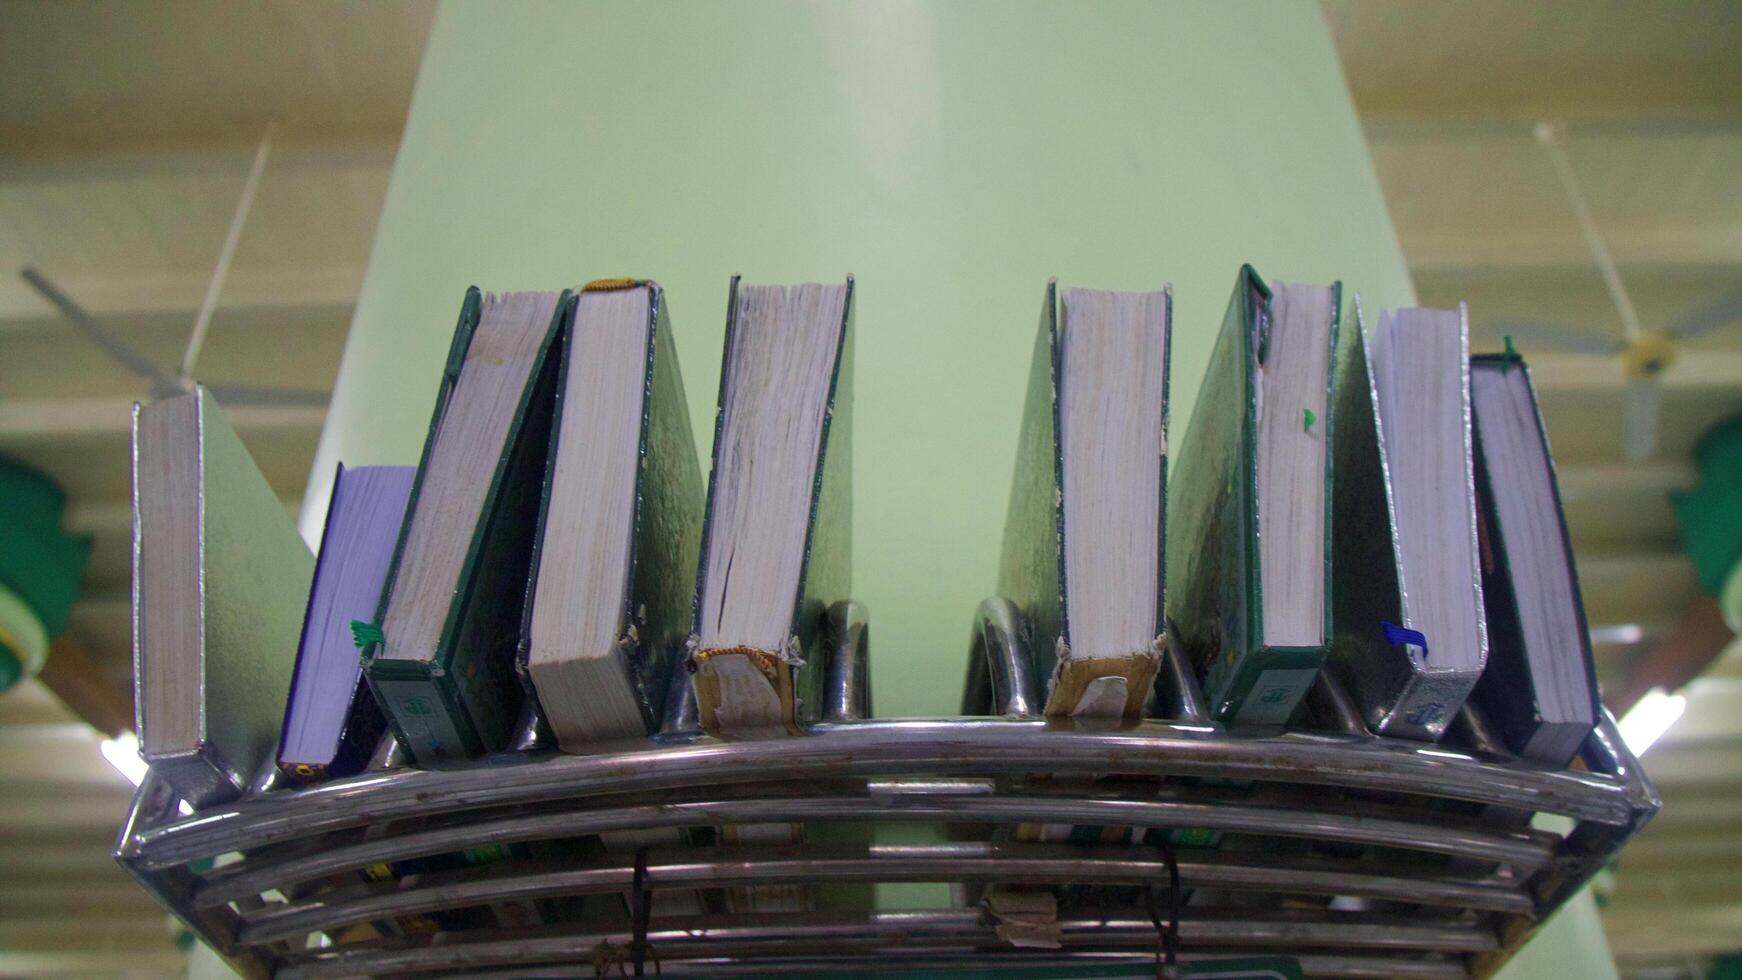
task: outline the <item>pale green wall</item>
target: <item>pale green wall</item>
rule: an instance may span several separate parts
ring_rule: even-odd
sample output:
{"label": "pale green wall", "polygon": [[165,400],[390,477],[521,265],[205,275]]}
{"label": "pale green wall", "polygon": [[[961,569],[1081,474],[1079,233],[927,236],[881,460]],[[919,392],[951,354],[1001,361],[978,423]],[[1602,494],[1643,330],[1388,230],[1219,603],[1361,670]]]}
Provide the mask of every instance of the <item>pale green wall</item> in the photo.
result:
{"label": "pale green wall", "polygon": [[857,276],[854,583],[873,620],[875,696],[880,713],[941,714],[956,711],[969,615],[993,586],[1023,381],[1046,277],[1092,287],[1175,288],[1174,433],[1183,430],[1239,262],[1252,260],[1267,277],[1326,281],[1341,275],[1373,305],[1413,295],[1326,29],[1315,4],[1267,2],[1242,5],[902,4],[446,4],[435,23],[306,500],[324,501],[333,463],[416,462],[463,289],[555,289],[610,275],[653,276],[666,286],[697,432],[710,432],[729,276],[761,283]]}
{"label": "pale green wall", "polygon": [[1347,282],[1372,309],[1414,297],[1321,13],[1305,1],[1236,3],[445,4],[436,19],[307,498],[320,508],[334,463],[416,462],[463,289],[557,289],[610,275],[654,276],[667,287],[696,431],[710,431],[729,275],[767,283],[857,276],[854,580],[873,618],[875,698],[879,714],[948,714],[958,705],[970,611],[993,587],[1023,381],[1045,278],[1112,289],[1175,287],[1174,434],[1182,434],[1238,264],[1250,260],[1270,279]]}

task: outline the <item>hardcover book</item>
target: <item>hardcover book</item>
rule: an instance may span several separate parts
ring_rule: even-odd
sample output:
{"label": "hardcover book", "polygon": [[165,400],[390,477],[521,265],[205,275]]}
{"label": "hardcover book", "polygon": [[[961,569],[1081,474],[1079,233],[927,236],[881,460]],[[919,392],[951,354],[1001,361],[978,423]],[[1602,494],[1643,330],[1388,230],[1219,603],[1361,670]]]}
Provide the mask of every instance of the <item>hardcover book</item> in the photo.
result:
{"label": "hardcover book", "polygon": [[734,277],[731,285],[706,514],[696,586],[690,660],[701,724],[710,732],[799,728],[801,703],[815,704],[820,681],[816,649],[826,606],[849,597],[851,499],[852,278],[839,285],[747,286]]}
{"label": "hardcover book", "polygon": [[132,611],[136,720],[143,758],[188,803],[196,808],[238,797],[274,753],[314,561],[293,522],[211,395],[202,387],[193,392],[134,407],[132,421],[133,536],[132,549]]}
{"label": "hardcover book", "polygon": [[520,662],[558,744],[577,752],[600,740],[644,735],[656,729],[670,670],[677,669],[692,607],[692,575],[699,559],[703,490],[663,289],[648,280],[604,280],[587,285],[573,300],[563,328],[565,332]]}
{"label": "hardcover book", "polygon": [[1183,649],[1201,674],[1212,713],[1223,722],[1253,725],[1284,725],[1311,687],[1326,658],[1331,619],[1329,594],[1332,478],[1331,358],[1338,333],[1341,287],[1279,283],[1269,288],[1250,265],[1241,269],[1198,396],[1176,470],[1168,536],[1169,618]]}
{"label": "hardcover book", "polygon": [[1573,556],[1560,501],[1552,457],[1527,366],[1516,355],[1481,355],[1470,358],[1480,553],[1490,658],[1473,694],[1512,750],[1525,758],[1564,769],[1601,718],[1593,656]]}
{"label": "hardcover book", "polygon": [[420,764],[503,748],[524,694],[514,671],[548,448],[560,347],[561,311],[568,305],[568,292],[483,295],[474,287],[467,292],[437,396],[435,409],[377,618],[381,637],[365,649],[365,669],[371,688],[408,753]]}
{"label": "hardcover book", "polygon": [[1488,648],[1478,561],[1471,432],[1467,321],[1463,310],[1386,309],[1372,338],[1367,338],[1357,305],[1357,329],[1344,336],[1337,362],[1333,572],[1334,639],[1330,661],[1360,705],[1368,727],[1376,733],[1437,741],[1481,675]]}
{"label": "hardcover book", "polygon": [[1140,718],[1153,687],[1163,637],[1163,561],[1166,512],[1167,410],[1171,293],[1066,289],[1047,283],[1027,392],[1003,545],[999,590],[1022,610],[1032,630],[1038,672],[1050,678],[1045,712],[1052,717]]}
{"label": "hardcover book", "polygon": [[284,716],[277,757],[277,768],[292,782],[306,783],[358,774],[364,769],[384,730],[385,720],[363,677],[351,621],[373,621],[416,474],[412,466],[346,467],[340,466],[335,477]]}

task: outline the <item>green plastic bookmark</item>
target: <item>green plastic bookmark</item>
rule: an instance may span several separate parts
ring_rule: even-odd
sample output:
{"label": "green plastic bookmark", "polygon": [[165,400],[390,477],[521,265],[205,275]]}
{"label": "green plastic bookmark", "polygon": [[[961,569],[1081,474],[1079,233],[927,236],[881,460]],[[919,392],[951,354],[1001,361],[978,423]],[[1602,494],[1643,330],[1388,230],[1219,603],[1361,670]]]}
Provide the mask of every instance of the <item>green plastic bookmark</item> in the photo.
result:
{"label": "green plastic bookmark", "polygon": [[365,648],[372,644],[384,644],[384,635],[380,626],[353,619],[349,624],[355,645],[360,649]]}

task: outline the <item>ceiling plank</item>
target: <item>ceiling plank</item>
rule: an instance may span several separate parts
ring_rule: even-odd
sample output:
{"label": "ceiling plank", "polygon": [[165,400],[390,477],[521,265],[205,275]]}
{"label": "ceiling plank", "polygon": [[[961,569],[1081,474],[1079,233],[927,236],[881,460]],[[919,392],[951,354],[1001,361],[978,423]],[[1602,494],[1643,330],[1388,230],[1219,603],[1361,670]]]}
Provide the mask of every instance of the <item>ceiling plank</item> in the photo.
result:
{"label": "ceiling plank", "polygon": [[[1620,393],[1627,381],[1618,357],[1610,355],[1592,355],[1565,353],[1534,353],[1527,359],[1533,380],[1538,389],[1553,392],[1597,391]],[[1702,349],[1679,358],[1660,374],[1662,386],[1669,391],[1703,389],[1732,392],[1742,390],[1742,351]]]}
{"label": "ceiling plank", "polygon": [[1706,669],[1736,638],[1715,598],[1701,594],[1692,601],[1643,662],[1637,665],[1626,683],[1606,692],[1605,703],[1617,717],[1621,717],[1650,690],[1658,688],[1671,693],[1679,691]]}
{"label": "ceiling plank", "polygon": [[[1413,271],[1436,273],[1454,270],[1477,272],[1496,269],[1546,270],[1569,267],[1590,267],[1593,261],[1588,246],[1580,239],[1561,230],[1520,229],[1486,230],[1473,228],[1435,231],[1400,229],[1400,243]],[[1688,227],[1642,226],[1604,228],[1604,238],[1618,264],[1640,268],[1719,266],[1742,264],[1742,226]]]}
{"label": "ceiling plank", "polygon": [[[0,401],[0,442],[106,435],[127,436],[130,431],[132,410],[136,400],[129,398],[72,398]],[[319,430],[325,420],[326,406],[284,405],[230,405],[223,410],[236,430]]]}
{"label": "ceiling plank", "polygon": [[[248,172],[257,149],[257,137],[250,141],[131,145],[99,154],[0,157],[0,186],[67,183],[94,180],[107,181],[158,177],[223,176],[238,179]],[[273,173],[316,173],[365,170],[384,172],[390,170],[397,151],[398,138],[299,138],[292,136],[275,138],[270,162]]]}
{"label": "ceiling plank", "polygon": [[42,978],[60,976],[84,978],[96,976],[181,975],[187,968],[186,957],[170,945],[167,937],[139,948],[129,948],[132,943],[115,943],[116,948],[55,951],[24,951],[8,950],[0,953],[0,975]]}
{"label": "ceiling plank", "polygon": [[84,721],[100,733],[111,736],[134,729],[133,693],[130,688],[118,689],[79,638],[64,634],[55,640],[38,678]]}
{"label": "ceiling plank", "polygon": [[[45,269],[59,287],[95,317],[135,314],[193,313],[199,307],[211,277],[210,269],[133,274],[59,276]],[[346,265],[321,267],[234,268],[226,278],[222,300],[225,309],[297,309],[310,307],[347,306],[355,301],[363,283],[364,266]],[[0,279],[0,322],[49,318],[58,314],[9,268]]]}

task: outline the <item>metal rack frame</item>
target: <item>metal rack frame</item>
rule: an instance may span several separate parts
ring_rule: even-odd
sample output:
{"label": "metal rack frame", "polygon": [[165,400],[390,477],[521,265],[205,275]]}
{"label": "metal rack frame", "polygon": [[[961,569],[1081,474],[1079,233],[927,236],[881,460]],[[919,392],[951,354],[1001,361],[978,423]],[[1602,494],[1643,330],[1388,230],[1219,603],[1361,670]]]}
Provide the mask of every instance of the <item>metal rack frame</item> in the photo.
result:
{"label": "metal rack frame", "polygon": [[[389,744],[365,775],[304,789],[281,789],[266,775],[244,800],[183,816],[171,790],[151,777],[139,788],[115,857],[196,934],[247,975],[309,977],[493,970],[588,975],[634,939],[628,919],[454,929],[336,945],[312,945],[310,936],[352,924],[504,902],[670,888],[703,889],[819,881],[1074,885],[1073,895],[1106,903],[1061,907],[1059,949],[1016,949],[999,939],[990,913],[976,906],[913,912],[656,915],[645,932],[662,973],[723,975],[824,969],[1154,963],[1157,921],[1121,896],[1177,873],[1189,899],[1177,906],[1179,959],[1289,952],[1310,975],[1443,977],[1491,974],[1661,807],[1658,797],[1606,714],[1572,768],[1555,772],[1512,759],[1470,708],[1441,745],[1372,737],[1334,679],[1322,676],[1309,705],[1314,730],[1229,731],[1210,721],[1191,671],[1170,651],[1158,681],[1152,721],[1100,729],[1039,719],[1041,688],[1016,610],[994,598],[976,612],[962,718],[869,719],[868,633],[862,608],[848,602],[831,608],[824,695],[806,736],[725,740],[698,733],[688,684],[674,685],[661,734],[570,756],[551,751],[538,718],[524,717],[514,750],[448,769],[405,768]],[[524,860],[364,884],[357,869],[475,846],[569,839],[605,832],[772,822],[930,826],[940,843],[674,846],[558,862]],[[1009,831],[1038,824],[1205,830],[1228,835],[1219,848],[1038,843]],[[1571,818],[1564,834],[1530,827],[1538,812]]]}

